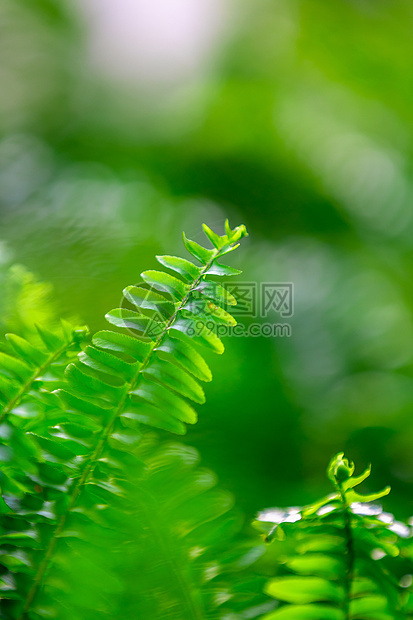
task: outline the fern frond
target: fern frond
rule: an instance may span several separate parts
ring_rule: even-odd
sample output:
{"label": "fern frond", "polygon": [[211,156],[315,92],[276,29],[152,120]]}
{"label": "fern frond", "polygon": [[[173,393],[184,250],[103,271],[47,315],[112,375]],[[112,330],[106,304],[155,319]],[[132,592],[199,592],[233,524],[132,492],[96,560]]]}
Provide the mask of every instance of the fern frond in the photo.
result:
{"label": "fern frond", "polygon": [[[8,530],[10,521],[16,530],[31,529],[37,542],[29,545],[22,562],[14,560],[22,556],[9,537],[7,544],[8,557],[15,558],[4,564],[10,585],[0,606],[7,617],[20,619],[50,617],[51,611],[44,588],[46,578],[59,555],[58,550],[61,540],[67,537],[73,515],[85,506],[94,516],[102,505],[108,508],[123,494],[123,470],[125,459],[119,454],[133,450],[140,439],[143,424],[180,434],[185,433],[185,424],[194,424],[197,418],[195,409],[186,401],[203,402],[205,396],[197,380],[211,380],[211,373],[201,354],[194,347],[194,343],[222,353],[224,348],[222,342],[207,323],[213,311],[219,313],[218,302],[234,303],[234,299],[208,277],[218,272],[237,273],[231,268],[216,264],[218,258],[237,247],[237,241],[247,233],[243,226],[231,230],[226,226],[227,234],[213,239],[220,246],[210,251],[184,238],[185,245],[201,263],[201,267],[175,257],[158,258],[185,279],[179,279],[164,272],[142,272],[146,287],[128,287],[124,295],[138,311],[119,308],[107,314],[108,322],[127,330],[128,334],[105,330],[96,334],[75,363],[68,364],[65,374],[65,385],[50,395],[60,401],[50,418],[30,428],[30,437],[36,441],[41,457],[34,472],[27,468],[24,472],[29,482],[23,489],[23,498],[10,489],[5,506],[3,527]],[[208,304],[198,316],[188,305],[200,298]],[[42,591],[45,595],[45,602],[39,595]],[[54,426],[47,427],[51,419]]]}
{"label": "fern frond", "polygon": [[406,618],[404,607],[407,594],[406,589],[400,586],[399,581],[405,571],[411,574],[413,567],[412,559],[406,551],[406,539],[412,536],[409,526],[394,521],[393,515],[383,512],[382,507],[370,503],[386,495],[390,489],[368,495],[361,495],[352,489],[370,475],[370,467],[361,476],[353,477],[354,467],[340,452],[330,463],[327,473],[337,491],[310,506],[284,510],[270,509],[258,515],[255,525],[266,533],[266,539],[272,542],[276,554],[282,558],[281,573],[267,584],[265,592],[279,600],[279,608],[265,616],[263,620],[283,620],[299,618],[338,620],[360,619],[383,620],[401,620]]}
{"label": "fern frond", "polygon": [[[105,418],[105,411],[117,406],[113,420],[120,418],[130,428],[142,423],[180,434],[186,433],[185,424],[194,424],[197,418],[195,411],[185,398],[201,404],[204,400],[204,393],[196,380],[207,381],[211,379],[211,373],[201,354],[193,347],[194,342],[221,354],[224,349],[222,342],[212,330],[211,319],[217,316],[224,317],[233,324],[234,320],[218,303],[233,303],[237,301],[208,276],[219,257],[235,248],[235,242],[246,234],[245,227],[238,227],[229,234],[219,237],[219,248],[208,250],[184,238],[187,247],[203,263],[201,267],[178,257],[158,256],[159,262],[182,276],[185,281],[164,272],[146,271],[141,274],[148,288],[128,287],[124,290],[125,297],[137,310],[118,308],[106,314],[109,323],[127,330],[129,334],[107,331],[97,333],[93,338],[93,345],[87,348],[80,358],[80,364],[68,368],[69,389],[60,392],[67,404],[82,413],[85,407],[101,407],[101,417]],[[229,267],[228,272],[237,273]]]}
{"label": "fern frond", "polygon": [[42,345],[34,344],[15,334],[5,334],[9,345],[9,352],[0,351],[0,423],[3,423],[8,416],[18,416],[25,417],[22,410],[17,408],[26,397],[33,397],[33,389],[35,382],[43,383],[56,375],[59,367],[64,369],[69,361],[68,356],[72,353],[77,353],[75,347],[84,337],[86,332],[85,328],[75,328],[63,320],[61,334],[58,334],[38,325],[37,328]]}
{"label": "fern frond", "polygon": [[63,321],[60,333],[50,331],[43,327],[38,327],[40,343],[34,343],[14,334],[6,334],[8,349],[0,353],[0,413],[1,447],[0,457],[1,465],[1,483],[3,495],[21,494],[26,490],[25,473],[29,472],[34,475],[37,470],[34,457],[37,451],[37,446],[25,431],[38,424],[58,406],[57,398],[50,391],[57,387],[64,374],[64,370],[69,361],[78,355],[81,340],[85,337],[86,332],[85,328],[76,328]]}

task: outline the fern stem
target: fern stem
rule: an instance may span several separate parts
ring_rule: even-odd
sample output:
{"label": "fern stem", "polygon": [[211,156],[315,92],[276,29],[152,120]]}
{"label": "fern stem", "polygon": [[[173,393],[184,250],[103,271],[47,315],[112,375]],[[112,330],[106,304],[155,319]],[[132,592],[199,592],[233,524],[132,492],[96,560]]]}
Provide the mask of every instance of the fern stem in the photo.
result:
{"label": "fern stem", "polygon": [[[210,260],[201,270],[198,277],[194,280],[187,293],[166,324],[151,348],[135,376],[130,383],[113,415],[102,432],[95,448],[90,457],[87,461],[81,475],[74,484],[71,498],[66,511],[60,518],[52,535],[46,552],[40,564],[32,585],[28,593],[22,613],[17,620],[23,620],[28,612],[48,570],[58,539],[64,528],[68,514],[72,510],[83,487],[87,482],[96,464],[102,453],[107,441],[113,430],[116,420],[123,411],[127,397],[136,389],[142,376],[143,371],[149,363],[154,351],[160,344],[189,298],[215,260],[219,255],[219,250],[215,250]],[[200,619],[200,615],[194,615],[195,620]]]}
{"label": "fern stem", "polygon": [[350,508],[346,498],[345,492],[339,482],[337,486],[343,507],[344,525],[344,530],[346,542],[346,562],[344,582],[344,590],[343,609],[345,620],[350,620],[350,610],[351,592],[354,573],[354,566],[355,558],[353,537],[352,533],[351,514]]}
{"label": "fern stem", "polygon": [[19,404],[21,399],[24,395],[31,387],[34,381],[41,376],[48,366],[49,366],[59,358],[65,350],[67,350],[73,343],[73,341],[65,344],[48,358],[41,366],[37,368],[31,376],[20,388],[18,392],[15,396],[4,408],[0,416],[0,424],[4,421],[7,415],[12,412],[13,408]]}

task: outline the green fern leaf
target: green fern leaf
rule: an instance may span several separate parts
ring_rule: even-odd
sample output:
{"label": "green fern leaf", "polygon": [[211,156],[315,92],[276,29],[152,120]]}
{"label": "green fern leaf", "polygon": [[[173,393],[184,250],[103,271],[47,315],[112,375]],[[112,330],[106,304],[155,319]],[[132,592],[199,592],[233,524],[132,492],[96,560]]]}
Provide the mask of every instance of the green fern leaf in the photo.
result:
{"label": "green fern leaf", "polygon": [[10,352],[0,352],[0,386],[0,417],[0,423],[4,422],[6,418],[18,415],[17,408],[22,400],[34,402],[33,389],[36,383],[41,384],[46,375],[52,368],[55,376],[58,367],[66,364],[68,360],[68,355],[77,353],[76,346],[86,333],[85,328],[68,328],[62,321],[62,333],[59,335],[39,326],[37,328],[45,347],[36,346],[21,337],[14,334],[6,334],[6,339],[10,346]]}

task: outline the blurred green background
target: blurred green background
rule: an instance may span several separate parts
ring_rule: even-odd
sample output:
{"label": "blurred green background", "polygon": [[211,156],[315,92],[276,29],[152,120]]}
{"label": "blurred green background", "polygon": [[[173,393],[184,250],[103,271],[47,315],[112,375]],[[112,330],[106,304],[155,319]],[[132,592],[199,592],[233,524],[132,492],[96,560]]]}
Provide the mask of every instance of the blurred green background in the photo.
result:
{"label": "blurred green background", "polygon": [[407,0],[75,0],[0,0],[0,252],[2,331],[48,318],[49,310],[41,310],[42,301],[49,298],[53,310],[68,318],[77,317],[95,330],[105,327],[104,313],[119,304],[123,286],[139,281],[140,271],[156,267],[155,254],[184,254],[180,231],[203,243],[202,221],[222,233],[225,216],[233,226],[245,222],[251,235],[228,261],[244,270],[242,281],[295,283],[295,305],[291,338],[226,338],[225,356],[210,358],[215,381],[207,387],[207,404],[200,409],[200,421],[183,440],[200,449],[205,465],[215,470],[249,516],[265,506],[304,503],[330,490],[324,472],[330,456],[341,449],[361,467],[372,461],[371,490],[390,483],[394,490],[384,505],[402,517],[413,514],[413,287],[413,71],[412,54],[413,4]]}

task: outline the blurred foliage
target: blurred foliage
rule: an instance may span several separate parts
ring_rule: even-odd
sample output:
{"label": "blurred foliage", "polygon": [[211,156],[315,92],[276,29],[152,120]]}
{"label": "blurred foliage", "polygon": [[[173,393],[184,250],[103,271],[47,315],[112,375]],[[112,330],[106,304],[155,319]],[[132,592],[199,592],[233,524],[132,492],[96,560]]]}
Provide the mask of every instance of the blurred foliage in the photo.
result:
{"label": "blurred foliage", "polygon": [[[53,286],[55,307],[66,317],[80,316],[95,331],[103,326],[103,313],[119,301],[119,290],[137,279],[142,267],[155,267],[153,255],[178,252],[181,229],[196,239],[202,220],[214,227],[228,216],[232,222],[244,220],[251,234],[241,258],[244,281],[295,283],[295,304],[291,338],[228,338],[226,358],[215,362],[217,380],[209,387],[203,417],[188,439],[251,516],[256,509],[274,503],[287,506],[325,492],[324,461],[341,448],[362,466],[373,461],[378,484],[390,482],[393,490],[387,506],[402,516],[413,514],[412,408],[413,382],[412,208],[413,180],[413,115],[410,61],[412,6],[407,0],[261,0],[228,3],[230,28],[210,61],[185,83],[149,87],[137,80],[115,81],[96,68],[89,55],[89,28],[78,4],[54,0],[3,0],[0,7],[2,96],[0,102],[0,272],[2,291],[0,304],[8,303],[18,272],[7,270],[15,262]],[[32,287],[30,298],[50,294]],[[25,315],[33,313],[27,297]]]}

